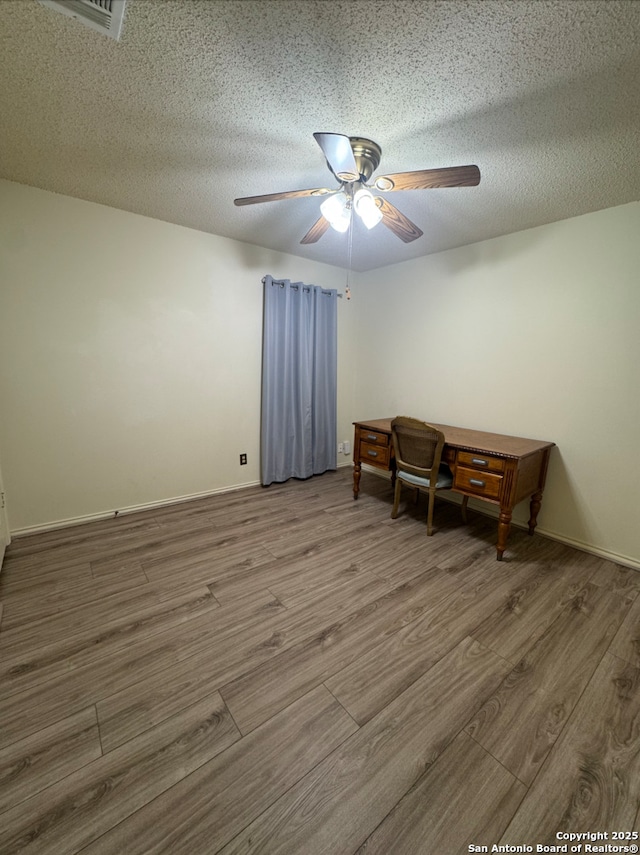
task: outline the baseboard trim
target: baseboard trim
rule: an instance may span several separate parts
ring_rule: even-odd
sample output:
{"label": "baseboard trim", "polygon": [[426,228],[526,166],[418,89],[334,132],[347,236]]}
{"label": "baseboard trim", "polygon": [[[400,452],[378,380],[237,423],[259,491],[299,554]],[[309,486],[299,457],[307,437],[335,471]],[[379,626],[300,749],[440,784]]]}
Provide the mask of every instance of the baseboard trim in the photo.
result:
{"label": "baseboard trim", "polygon": [[[130,514],[142,511],[155,509],[221,494],[234,492],[261,484],[259,480],[222,488],[190,494],[159,501],[131,506],[120,509],[60,520],[45,524],[28,527],[11,531],[11,538],[17,538]],[[536,529],[537,534],[635,570],[640,570],[640,561],[629,556],[599,547],[546,528],[539,525]],[[497,520],[499,512],[491,506],[472,501],[469,508]],[[379,477],[389,479],[389,475],[367,466],[366,471]],[[457,505],[460,501],[452,496],[440,494],[441,499]],[[514,527],[526,530],[527,525],[515,520],[511,523]],[[338,469],[353,465],[350,461],[337,465]]]}
{"label": "baseboard trim", "polygon": [[[572,538],[563,534],[538,525],[535,532],[540,535],[580,550],[635,570],[640,570],[640,560],[632,557],[596,546],[587,542]],[[497,521],[499,512],[497,508],[489,504],[471,499],[469,503],[469,509],[489,517]],[[460,504],[461,500],[451,494],[439,493],[439,498],[454,504]],[[372,467],[365,467],[368,473],[390,480],[390,475]],[[528,529],[528,524],[513,520],[511,526],[524,530]]]}
{"label": "baseboard trim", "polygon": [[233,492],[247,488],[260,485],[261,481],[250,481],[242,484],[195,493],[158,501],[129,506],[124,508],[55,521],[50,523],[31,526],[20,529],[12,530],[11,536],[16,538],[65,528],[73,526],[131,514],[142,511],[155,509],[221,494]]}
{"label": "baseboard trim", "polygon": [[[22,537],[56,530],[83,524],[131,514],[142,511],[155,509],[221,494],[234,492],[261,484],[260,479],[236,485],[184,495],[159,501],[129,506],[121,509],[107,511],[54,521],[49,523],[37,525],[11,530],[11,537]],[[338,468],[353,465],[349,460],[345,463],[339,464]]]}
{"label": "baseboard trim", "polygon": [[[547,528],[542,525],[537,525],[534,533],[613,562],[640,571],[640,561],[629,556],[599,547],[584,541],[579,540]],[[493,506],[471,500],[469,504],[470,509],[498,521],[499,510]],[[512,519],[512,527],[527,531],[528,523]],[[441,498],[452,503],[460,504],[460,502],[452,496],[446,496],[441,493]]]}
{"label": "baseboard trim", "polygon": [[[547,529],[542,526],[537,526],[535,532],[553,540],[558,541],[575,548],[589,553],[623,566],[640,571],[640,561],[626,555],[592,545]],[[526,526],[520,526],[519,527],[526,528]]]}

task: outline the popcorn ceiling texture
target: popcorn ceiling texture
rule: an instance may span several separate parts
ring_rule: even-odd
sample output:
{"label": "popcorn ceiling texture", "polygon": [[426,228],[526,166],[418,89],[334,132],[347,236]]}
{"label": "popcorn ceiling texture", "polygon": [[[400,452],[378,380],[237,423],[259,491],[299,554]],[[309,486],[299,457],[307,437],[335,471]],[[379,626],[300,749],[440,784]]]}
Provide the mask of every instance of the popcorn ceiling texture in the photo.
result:
{"label": "popcorn ceiling texture", "polygon": [[358,223],[353,236],[353,268],[365,270],[640,199],[640,3],[635,0],[229,0],[128,0],[119,43],[31,0],[1,0],[0,5],[0,177],[270,248],[342,266],[347,265],[346,236],[329,231],[317,244],[303,247],[298,242],[319,215],[319,199],[303,198],[241,208],[233,206],[234,197],[335,185],[311,133],[327,131],[370,137],[382,147],[382,163],[375,174],[477,162],[483,175],[479,188],[397,192],[387,197],[422,229],[425,236],[406,246],[382,225],[369,233]]}

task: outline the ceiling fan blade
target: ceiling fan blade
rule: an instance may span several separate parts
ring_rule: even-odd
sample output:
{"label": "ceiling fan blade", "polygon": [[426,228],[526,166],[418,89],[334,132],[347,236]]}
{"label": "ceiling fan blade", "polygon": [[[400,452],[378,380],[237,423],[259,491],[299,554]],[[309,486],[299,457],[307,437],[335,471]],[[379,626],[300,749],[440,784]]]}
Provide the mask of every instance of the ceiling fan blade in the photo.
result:
{"label": "ceiling fan blade", "polygon": [[324,218],[322,215],[312,226],[300,242],[302,244],[309,244],[317,242],[325,233],[330,226],[329,221]]}
{"label": "ceiling fan blade", "polygon": [[264,195],[243,197],[234,200],[235,206],[241,206],[299,197],[322,196],[332,193],[337,192],[337,189],[318,188],[314,189],[289,191]]}
{"label": "ceiling fan blade", "polygon": [[413,241],[423,235],[423,232],[410,220],[395,207],[385,199],[376,196],[376,205],[381,210],[383,217],[382,223],[393,232],[398,237],[406,243]]}
{"label": "ceiling fan blade", "polygon": [[352,182],[360,178],[359,170],[355,160],[349,137],[340,134],[315,132],[313,135],[324,154],[330,168],[334,175],[341,181]]}
{"label": "ceiling fan blade", "polygon": [[480,169],[475,165],[465,165],[467,166],[448,167],[398,173],[378,177],[374,182],[375,188],[380,191],[392,191],[414,189],[428,189],[454,187],[477,186],[480,182]]}

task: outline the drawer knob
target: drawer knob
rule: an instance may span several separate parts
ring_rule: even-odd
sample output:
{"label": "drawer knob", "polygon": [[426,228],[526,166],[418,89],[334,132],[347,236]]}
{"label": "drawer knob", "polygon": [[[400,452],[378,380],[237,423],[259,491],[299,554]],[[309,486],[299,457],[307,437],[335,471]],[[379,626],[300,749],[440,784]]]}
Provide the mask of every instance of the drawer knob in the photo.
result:
{"label": "drawer knob", "polygon": [[488,465],[488,461],[486,459],[476,458],[472,458],[472,463],[478,465],[482,466],[486,466]]}
{"label": "drawer knob", "polygon": [[376,457],[378,456],[378,452],[370,450],[367,451],[368,455],[372,457]]}
{"label": "drawer knob", "polygon": [[479,479],[469,478],[469,483],[475,486],[481,487],[485,487],[485,482]]}
{"label": "drawer knob", "polygon": [[378,439],[377,435],[373,434],[368,434],[366,438],[372,441],[376,441]]}

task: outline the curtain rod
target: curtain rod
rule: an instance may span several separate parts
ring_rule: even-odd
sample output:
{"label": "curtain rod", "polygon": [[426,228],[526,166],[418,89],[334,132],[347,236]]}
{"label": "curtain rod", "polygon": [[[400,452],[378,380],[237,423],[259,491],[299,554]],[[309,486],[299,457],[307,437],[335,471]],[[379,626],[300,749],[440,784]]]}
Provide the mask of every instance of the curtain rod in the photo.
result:
{"label": "curtain rod", "polygon": [[[338,298],[342,298],[343,294],[339,292],[335,292]],[[261,279],[262,284],[264,284],[266,279],[266,276]],[[303,284],[303,291],[304,289],[305,288],[310,289],[311,286],[304,286]],[[325,291],[329,291],[331,289],[324,289],[324,288],[321,290]],[[279,280],[271,280],[274,282],[279,282]]]}

